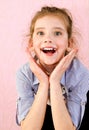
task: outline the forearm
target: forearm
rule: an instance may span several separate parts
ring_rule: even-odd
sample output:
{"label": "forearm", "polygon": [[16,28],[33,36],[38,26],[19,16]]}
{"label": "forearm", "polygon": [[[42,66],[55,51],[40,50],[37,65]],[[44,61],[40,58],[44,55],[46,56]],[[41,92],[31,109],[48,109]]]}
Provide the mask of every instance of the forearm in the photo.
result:
{"label": "forearm", "polygon": [[23,120],[21,124],[22,130],[41,130],[41,128],[43,124],[45,114],[47,101],[48,97],[48,87],[49,86],[43,85],[40,84],[38,88],[38,89],[35,99],[31,108],[29,112],[24,121]]}
{"label": "forearm", "polygon": [[51,103],[52,111],[53,119],[55,130],[75,130],[75,127],[74,127],[69,114],[65,104],[65,102],[62,94],[61,87],[59,83],[51,83],[50,86],[50,93]]}

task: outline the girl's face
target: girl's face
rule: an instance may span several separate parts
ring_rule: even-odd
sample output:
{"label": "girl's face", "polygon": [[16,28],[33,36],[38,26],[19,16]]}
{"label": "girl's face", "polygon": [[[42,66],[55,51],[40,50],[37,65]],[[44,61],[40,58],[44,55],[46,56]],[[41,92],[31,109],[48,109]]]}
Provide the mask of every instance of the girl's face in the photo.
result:
{"label": "girl's face", "polygon": [[32,41],[32,45],[37,56],[41,64],[46,65],[53,65],[57,63],[62,59],[65,54],[65,52],[68,46],[68,36],[66,27],[64,23],[59,17],[55,16],[45,16],[43,17],[38,19],[35,24],[33,36]]}

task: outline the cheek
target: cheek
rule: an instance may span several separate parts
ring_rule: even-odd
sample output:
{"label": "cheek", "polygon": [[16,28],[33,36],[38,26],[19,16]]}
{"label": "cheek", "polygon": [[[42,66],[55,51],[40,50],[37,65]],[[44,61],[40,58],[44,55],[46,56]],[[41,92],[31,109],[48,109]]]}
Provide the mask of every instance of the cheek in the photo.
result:
{"label": "cheek", "polygon": [[34,51],[37,53],[39,53],[39,47],[40,49],[39,42],[35,40],[33,42]]}
{"label": "cheek", "polygon": [[68,45],[68,39],[66,37],[63,42],[65,44],[63,45],[67,47]]}
{"label": "cheek", "polygon": [[35,37],[33,39],[33,43],[35,46],[39,45],[41,40],[39,38]]}
{"label": "cheek", "polygon": [[33,45],[35,49],[38,45],[38,42],[36,38],[33,40]]}
{"label": "cheek", "polygon": [[68,46],[68,41],[65,40],[63,41],[60,42],[60,40],[57,44],[59,48],[66,49]]}

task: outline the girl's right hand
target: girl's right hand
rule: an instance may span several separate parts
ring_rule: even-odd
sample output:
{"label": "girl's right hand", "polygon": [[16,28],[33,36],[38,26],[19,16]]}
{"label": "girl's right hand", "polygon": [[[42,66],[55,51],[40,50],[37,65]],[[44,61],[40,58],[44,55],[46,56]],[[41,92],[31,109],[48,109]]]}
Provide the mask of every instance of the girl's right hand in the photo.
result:
{"label": "girl's right hand", "polygon": [[47,84],[48,87],[49,82],[48,77],[45,73],[41,68],[39,64],[37,62],[32,55],[32,54],[34,51],[32,47],[28,48],[26,49],[28,50],[26,50],[28,54],[30,67],[31,70],[35,75],[38,79],[41,84]]}

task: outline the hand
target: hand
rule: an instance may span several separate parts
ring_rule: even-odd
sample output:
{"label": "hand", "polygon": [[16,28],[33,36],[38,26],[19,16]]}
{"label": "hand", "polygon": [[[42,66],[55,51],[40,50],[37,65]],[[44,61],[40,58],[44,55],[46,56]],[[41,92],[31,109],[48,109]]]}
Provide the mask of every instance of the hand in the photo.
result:
{"label": "hand", "polygon": [[33,57],[34,53],[34,51],[33,47],[29,47],[31,48],[27,48],[27,52],[29,57],[29,60],[30,68],[35,75],[38,79],[40,82],[40,83],[44,84],[48,84],[49,83],[48,78],[48,77],[45,73],[41,68],[39,64],[37,62]]}
{"label": "hand", "polygon": [[69,66],[71,62],[75,56],[77,52],[77,49],[73,49],[69,54],[62,58],[62,60],[61,60],[53,71],[51,75],[50,76],[50,83],[53,82],[59,83],[60,80],[63,74]]}

